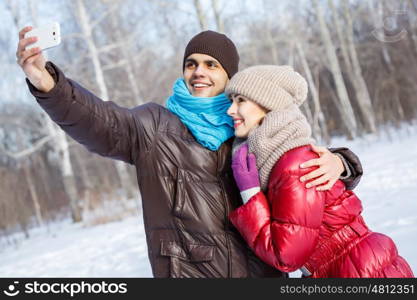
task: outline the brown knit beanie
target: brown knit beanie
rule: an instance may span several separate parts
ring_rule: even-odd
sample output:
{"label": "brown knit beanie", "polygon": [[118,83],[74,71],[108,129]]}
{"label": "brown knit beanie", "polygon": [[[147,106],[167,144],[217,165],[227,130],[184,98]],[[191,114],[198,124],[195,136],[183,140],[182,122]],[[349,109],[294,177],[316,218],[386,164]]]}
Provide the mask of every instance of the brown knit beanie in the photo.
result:
{"label": "brown knit beanie", "polygon": [[307,99],[308,86],[306,80],[290,66],[262,65],[247,68],[234,75],[227,85],[225,90],[226,94],[240,94],[247,97],[265,108],[269,110],[281,110],[289,106],[294,103],[299,106]]}
{"label": "brown knit beanie", "polygon": [[191,39],[186,47],[183,60],[183,71],[185,66],[185,61],[187,57],[194,53],[199,53],[209,55],[218,60],[227,73],[230,79],[238,70],[239,59],[239,55],[236,48],[234,44],[226,35],[213,31],[208,30],[199,33]]}

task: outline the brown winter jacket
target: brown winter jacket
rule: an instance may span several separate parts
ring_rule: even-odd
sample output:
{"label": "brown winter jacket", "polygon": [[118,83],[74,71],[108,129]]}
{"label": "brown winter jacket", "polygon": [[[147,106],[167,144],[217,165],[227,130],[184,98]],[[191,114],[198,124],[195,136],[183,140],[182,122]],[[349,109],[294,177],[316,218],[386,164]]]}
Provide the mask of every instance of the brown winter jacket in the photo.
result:
{"label": "brown winter jacket", "polygon": [[[196,142],[192,135],[176,116],[163,107],[154,103],[149,103],[130,109],[123,108],[110,101],[104,102],[75,82],[69,79],[52,63],[48,62],[47,68],[57,84],[49,93],[41,93],[28,82],[30,90],[42,107],[57,124],[68,134],[91,151],[103,156],[121,160],[134,165],[137,171],[137,179],[142,197],[143,214],[150,262],[155,277],[278,277],[286,275],[265,264],[255,256],[229,221],[228,214],[242,204],[231,173],[231,152],[232,138],[224,143],[218,151],[210,151]],[[357,184],[361,174],[360,164],[355,155],[345,148],[340,151],[351,166],[355,164],[360,166],[352,171],[356,178],[350,178],[347,184],[353,186]]]}

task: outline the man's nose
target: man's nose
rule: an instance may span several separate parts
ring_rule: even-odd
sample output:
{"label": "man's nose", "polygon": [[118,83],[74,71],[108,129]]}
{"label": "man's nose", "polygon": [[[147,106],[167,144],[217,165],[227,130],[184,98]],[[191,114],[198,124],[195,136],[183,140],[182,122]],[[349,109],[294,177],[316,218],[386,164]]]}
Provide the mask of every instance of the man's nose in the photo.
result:
{"label": "man's nose", "polygon": [[194,72],[194,76],[203,76],[205,75],[204,68],[202,65],[198,65],[195,69]]}

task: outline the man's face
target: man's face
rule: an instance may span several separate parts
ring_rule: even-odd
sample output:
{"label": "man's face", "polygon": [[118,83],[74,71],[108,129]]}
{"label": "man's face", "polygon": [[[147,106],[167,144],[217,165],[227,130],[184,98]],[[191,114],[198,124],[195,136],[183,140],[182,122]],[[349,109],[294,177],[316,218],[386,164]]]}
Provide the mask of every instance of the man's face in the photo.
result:
{"label": "man's face", "polygon": [[198,97],[214,97],[224,92],[228,80],[228,75],[220,63],[214,58],[208,55],[196,53],[194,53],[186,58],[184,68],[184,78],[188,89],[193,96]]}

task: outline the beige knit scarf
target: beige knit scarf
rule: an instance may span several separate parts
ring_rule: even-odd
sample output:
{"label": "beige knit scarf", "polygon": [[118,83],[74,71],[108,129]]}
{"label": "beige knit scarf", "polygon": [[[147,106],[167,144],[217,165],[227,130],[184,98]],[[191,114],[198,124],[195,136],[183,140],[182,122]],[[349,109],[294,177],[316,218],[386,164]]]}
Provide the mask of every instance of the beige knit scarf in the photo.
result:
{"label": "beige knit scarf", "polygon": [[293,104],[284,110],[279,110],[268,112],[260,125],[251,129],[247,139],[236,138],[233,147],[233,153],[246,142],[249,146],[249,152],[255,154],[260,178],[261,189],[266,192],[270,173],[275,164],[285,152],[300,146],[307,145],[315,142],[311,137],[311,128],[302,112],[297,105]]}

